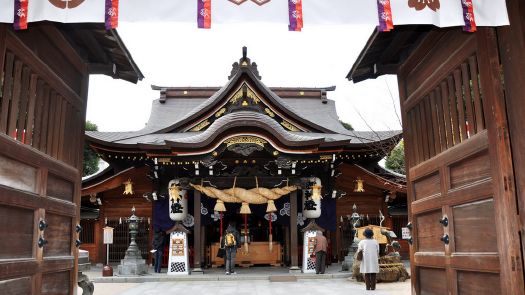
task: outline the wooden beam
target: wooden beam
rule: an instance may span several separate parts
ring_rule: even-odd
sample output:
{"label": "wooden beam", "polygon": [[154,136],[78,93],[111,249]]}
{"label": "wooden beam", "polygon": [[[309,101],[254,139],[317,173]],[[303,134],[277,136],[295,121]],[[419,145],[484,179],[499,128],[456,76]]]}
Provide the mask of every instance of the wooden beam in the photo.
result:
{"label": "wooden beam", "polygon": [[80,73],[86,72],[86,64],[83,58],[79,56],[76,50],[71,46],[71,42],[65,38],[65,37],[57,28],[55,24],[49,23],[41,23],[40,25],[43,33],[49,38],[56,47],[61,49],[61,58],[65,57]]}
{"label": "wooden beam", "polygon": [[194,219],[194,263],[192,273],[202,273],[203,271],[201,268],[201,259],[202,255],[201,250],[201,211],[200,204],[201,206],[201,195],[200,191],[195,190],[194,193],[194,199],[193,197],[194,202],[193,207],[194,205],[194,215],[193,213]]}
{"label": "wooden beam", "polygon": [[517,214],[518,210],[516,202],[515,188],[513,184],[514,171],[507,120],[507,113],[505,108],[504,93],[501,81],[501,67],[499,59],[498,42],[494,28],[481,28],[476,34],[479,51],[479,73],[481,88],[483,92],[483,106],[490,148],[490,158],[494,192],[495,229],[498,240],[498,250],[500,254],[500,278],[502,294],[523,294],[524,285],[523,269],[519,266],[522,262],[519,232],[520,228]]}
{"label": "wooden beam", "polygon": [[110,59],[103,47],[99,44],[101,44],[94,36],[90,31],[82,29],[77,29],[79,30],[75,30],[75,34],[79,37],[79,39],[83,41],[86,46],[84,49],[90,53],[95,57],[97,62],[105,63],[109,63]]}
{"label": "wooden beam", "polygon": [[402,49],[402,45],[404,45],[407,41],[415,32],[411,30],[407,30],[409,31],[403,31],[397,32],[397,33],[386,49],[385,49],[378,60],[382,63],[388,63],[392,62],[391,58],[399,55],[399,51]]}
{"label": "wooden beam", "polygon": [[298,208],[297,195],[297,191],[295,191],[290,193],[290,208],[291,206],[290,219],[291,251],[290,250],[291,256],[291,263],[290,272],[295,272],[300,270],[298,266],[298,241],[297,218],[297,212]]}
{"label": "wooden beam", "polygon": [[[518,200],[518,205],[520,220],[520,231],[522,236],[521,241],[522,253],[525,253],[525,137],[522,136],[523,124],[523,114],[525,114],[525,105],[523,102],[523,85],[525,85],[525,72],[522,71],[525,66],[525,22],[523,18],[525,14],[525,4],[519,0],[507,0],[507,4],[510,21],[511,26],[506,26],[497,28],[499,47],[501,53],[501,61],[503,66],[505,85],[506,106],[512,146],[512,158],[514,165],[516,191]],[[525,265],[522,265],[521,269],[525,269]]]}
{"label": "wooden beam", "polygon": [[113,63],[109,64],[97,63],[92,63],[94,64],[89,64],[88,69],[89,73],[92,74],[102,74],[114,77],[116,76],[116,65]]}
{"label": "wooden beam", "polygon": [[[4,76],[2,74],[4,70],[4,63],[6,52],[6,42],[5,42],[7,35],[6,31],[7,29],[7,24],[0,24],[0,76]],[[2,87],[1,83],[0,85],[0,89]]]}

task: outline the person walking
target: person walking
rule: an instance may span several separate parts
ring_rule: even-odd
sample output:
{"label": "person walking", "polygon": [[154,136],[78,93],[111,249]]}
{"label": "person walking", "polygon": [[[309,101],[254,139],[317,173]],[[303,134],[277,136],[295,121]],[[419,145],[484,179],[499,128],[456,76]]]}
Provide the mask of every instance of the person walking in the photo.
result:
{"label": "person walking", "polygon": [[234,270],[235,264],[235,260],[237,249],[241,246],[240,239],[240,235],[239,231],[235,227],[235,223],[232,221],[230,221],[228,226],[224,233],[223,237],[221,241],[221,247],[225,249],[225,267],[226,275],[235,274],[237,273]]}
{"label": "person walking", "polygon": [[153,244],[153,248],[152,253],[153,251],[155,255],[154,257],[155,261],[154,268],[155,273],[160,273],[161,271],[162,264],[162,260],[165,243],[165,239],[166,233],[163,231],[157,228],[154,233]]}
{"label": "person walking", "polygon": [[327,240],[325,236],[324,238],[322,231],[317,231],[316,235],[314,251],[316,256],[316,274],[324,274],[325,272],[326,261],[327,247]]}
{"label": "person walking", "polygon": [[360,266],[360,271],[364,277],[366,286],[366,290],[375,290],[376,286],[376,276],[379,271],[379,265],[378,261],[379,253],[379,245],[377,241],[373,237],[374,234],[372,229],[366,228],[364,232],[365,239],[361,240],[358,245],[358,251],[363,251],[363,257]]}

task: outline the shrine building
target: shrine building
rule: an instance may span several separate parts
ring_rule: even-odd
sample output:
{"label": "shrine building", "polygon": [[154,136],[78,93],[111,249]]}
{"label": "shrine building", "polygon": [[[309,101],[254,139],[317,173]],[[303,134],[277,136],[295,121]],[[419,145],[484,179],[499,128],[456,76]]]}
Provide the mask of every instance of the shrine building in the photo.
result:
{"label": "shrine building", "polygon": [[215,257],[222,229],[226,229],[227,221],[234,221],[252,251],[238,254],[237,263],[247,266],[266,265],[298,267],[301,263],[302,243],[301,230],[312,221],[324,230],[329,242],[328,263],[342,261],[352,240],[350,217],[354,203],[364,225],[371,224],[388,227],[396,233],[402,245],[402,255],[408,254],[408,244],[401,240],[401,229],[407,222],[405,177],[383,169],[378,163],[398,144],[402,136],[401,131],[355,131],[346,129],[339,120],[334,102],[326,96],[336,88],[268,87],[263,83],[255,62],[251,62],[243,47],[243,57],[233,64],[227,83],[222,87],[151,87],[160,92],[160,97],[153,101],[149,120],[143,130],[128,132],[86,132],[86,141],[110,167],[83,181],[81,211],[83,249],[89,250],[91,262],[105,262],[107,253],[103,240],[103,226],[114,227],[114,239],[109,248],[109,262],[117,263],[123,258],[129,242],[127,226],[124,222],[134,208],[141,219],[137,242],[144,258],[151,261],[151,243],[154,229],[169,231],[178,219],[189,231],[190,265],[196,269],[221,265],[223,260]]}

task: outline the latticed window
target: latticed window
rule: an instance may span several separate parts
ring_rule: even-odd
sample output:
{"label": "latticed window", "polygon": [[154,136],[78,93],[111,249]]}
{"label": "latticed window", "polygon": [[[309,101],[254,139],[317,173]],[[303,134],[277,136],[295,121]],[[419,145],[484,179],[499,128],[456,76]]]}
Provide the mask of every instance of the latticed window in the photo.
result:
{"label": "latticed window", "polygon": [[82,230],[80,233],[80,240],[85,244],[91,244],[95,243],[95,226],[96,220],[88,219],[84,219],[80,221],[80,225],[82,226]]}

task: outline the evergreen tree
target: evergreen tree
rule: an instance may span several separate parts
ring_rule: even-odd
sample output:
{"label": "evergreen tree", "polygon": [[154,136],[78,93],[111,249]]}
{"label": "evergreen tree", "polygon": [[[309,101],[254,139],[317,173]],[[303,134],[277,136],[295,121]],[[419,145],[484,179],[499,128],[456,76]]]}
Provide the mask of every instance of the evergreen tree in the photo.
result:
{"label": "evergreen tree", "polygon": [[399,144],[391,151],[390,155],[387,156],[385,164],[385,167],[395,172],[405,175],[405,169],[404,148],[404,142],[402,139]]}
{"label": "evergreen tree", "polygon": [[344,122],[340,120],[338,121],[342,124],[345,129],[353,131],[354,130],[351,124],[349,123]]}
{"label": "evergreen tree", "polygon": [[[83,169],[83,176],[86,176],[91,175],[98,171],[99,158],[95,152],[85,143],[84,142],[84,146]],[[88,131],[98,131],[98,126],[90,121],[86,121],[85,130]]]}

